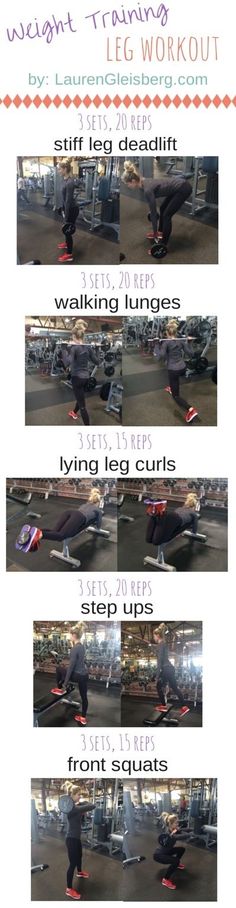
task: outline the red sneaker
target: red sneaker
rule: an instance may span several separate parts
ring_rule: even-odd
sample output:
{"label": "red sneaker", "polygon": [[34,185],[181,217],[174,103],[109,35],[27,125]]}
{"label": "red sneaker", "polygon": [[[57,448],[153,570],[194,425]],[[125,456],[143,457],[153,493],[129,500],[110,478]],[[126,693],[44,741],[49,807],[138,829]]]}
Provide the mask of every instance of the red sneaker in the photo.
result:
{"label": "red sneaker", "polygon": [[186,414],[185,419],[186,423],[189,423],[198,416],[198,412],[194,407],[190,407]]}
{"label": "red sneaker", "polygon": [[29,551],[33,551],[38,550],[39,546],[39,542],[41,541],[43,535],[41,530],[39,529],[37,529],[35,534],[32,540],[32,544],[30,547]]}
{"label": "red sneaker", "polygon": [[154,710],[161,712],[166,712],[168,709],[169,708],[165,705],[159,705],[153,708],[156,709]]}
{"label": "red sneaker", "polygon": [[174,884],[171,880],[164,878],[162,880],[162,885],[172,890],[175,890],[176,888],[176,884]]}
{"label": "red sneaker", "polygon": [[68,412],[68,416],[75,420],[79,419],[78,418],[78,414],[76,413],[72,410]]}
{"label": "red sneaker", "polygon": [[75,889],[69,888],[67,887],[65,891],[66,896],[70,897],[75,900],[80,900],[81,896]]}
{"label": "red sneaker", "polygon": [[179,869],[183,870],[185,869],[185,865],[183,863],[179,863],[178,868]]}
{"label": "red sneaker", "polygon": [[190,710],[190,708],[186,706],[182,706],[184,707],[181,707],[179,711],[181,717],[182,716],[183,716],[187,714]]}
{"label": "red sneaker", "polygon": [[73,261],[73,257],[72,254],[64,253],[64,255],[63,255],[58,258],[58,262],[63,263],[67,262],[71,262]]}
{"label": "red sneaker", "polygon": [[81,872],[77,872],[76,876],[79,878],[82,878],[87,879],[91,876],[90,875],[87,871],[79,871]]}
{"label": "red sneaker", "polygon": [[170,386],[166,386],[164,390],[170,394],[171,396],[172,394],[171,388]]}
{"label": "red sneaker", "polygon": [[74,715],[74,720],[81,724],[81,725],[86,726],[87,724],[87,719],[84,717],[77,715],[75,717]]}
{"label": "red sneaker", "polygon": [[152,240],[159,238],[159,236],[158,232],[154,233],[153,231],[149,231],[146,235],[146,238]]}
{"label": "red sneaker", "polygon": [[58,244],[57,248],[60,249],[65,249],[66,251],[67,247],[66,243],[61,243],[59,244]]}
{"label": "red sneaker", "polygon": [[60,695],[65,695],[66,691],[64,688],[64,690],[61,688],[53,688],[52,690],[51,688],[51,693],[55,695],[62,696]]}

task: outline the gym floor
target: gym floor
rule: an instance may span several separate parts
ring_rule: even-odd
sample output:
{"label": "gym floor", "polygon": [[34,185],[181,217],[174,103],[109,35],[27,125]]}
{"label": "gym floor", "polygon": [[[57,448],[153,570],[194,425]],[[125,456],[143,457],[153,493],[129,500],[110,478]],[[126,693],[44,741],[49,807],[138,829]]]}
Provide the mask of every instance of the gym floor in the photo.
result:
{"label": "gym floor", "polygon": [[[165,553],[165,561],[174,566],[177,571],[195,571],[220,572],[227,571],[227,511],[204,508],[199,524],[199,532],[207,535],[207,540],[205,544],[196,541],[192,542],[180,535],[166,546]],[[144,557],[150,555],[156,558],[156,547],[146,543],[147,518],[144,503],[130,500],[126,496],[120,514],[124,514],[134,517],[134,522],[130,523],[119,519],[118,524],[118,571],[137,571],[158,572],[154,566],[144,564]]]}
{"label": "gym floor", "polygon": [[[145,719],[147,719],[152,713],[153,708],[157,705],[157,697],[152,699],[148,698],[129,695],[123,693],[121,700],[121,723],[123,727],[138,727],[143,725]],[[194,727],[202,727],[202,709],[199,703],[196,708],[192,706],[190,708],[190,712],[181,720],[179,720],[179,728]],[[173,701],[173,708],[168,718],[179,718],[178,710],[175,706],[176,701]],[[167,727],[161,723],[158,726],[158,730]],[[167,698],[171,703],[171,695]]]}
{"label": "gym floor", "polygon": [[146,860],[138,864],[131,865],[124,872],[122,898],[126,901],[151,902],[168,901],[186,902],[195,901],[215,901],[217,897],[217,861],[216,854],[211,850],[207,850],[187,844],[183,840],[183,845],[186,849],[183,860],[186,869],[182,871],[177,871],[173,879],[177,887],[176,891],[172,892],[165,888],[161,884],[165,869],[164,865],[158,864],[153,860],[153,854],[158,844],[158,831],[150,820],[150,824],[142,822],[142,833],[129,836],[129,845],[132,855],[145,855]]}
{"label": "gym floor", "polygon": [[[120,726],[120,689],[119,685],[112,685],[106,691],[105,683],[101,683],[91,680],[88,684],[88,697],[89,705],[87,717],[88,726],[107,727],[113,727]],[[78,700],[79,704],[78,709],[74,706],[64,705],[59,703],[54,707],[39,718],[39,727],[80,727],[74,718],[80,708],[80,697],[77,685],[71,695],[72,699]],[[37,671],[34,676],[34,703],[36,704],[38,700],[48,694],[55,683],[56,675],[49,673]]]}
{"label": "gym floor", "polygon": [[121,250],[125,257],[124,264],[140,264],[156,266],[174,264],[218,264],[218,245],[217,212],[210,208],[197,217],[190,217],[189,210],[185,205],[172,219],[172,233],[168,245],[168,255],[163,259],[158,261],[148,254],[152,244],[146,237],[150,225],[147,219],[148,208],[142,193],[122,187],[121,192]]}
{"label": "gym floor", "polygon": [[[83,425],[80,417],[76,423],[68,416],[68,412],[74,405],[75,399],[73,390],[66,385],[60,377],[53,377],[36,372],[26,374],[25,421],[26,425],[36,426],[43,425],[49,426],[54,425],[58,426]],[[118,415],[113,412],[106,412],[106,403],[101,400],[98,388],[94,391],[87,394],[86,399],[91,425],[113,425],[120,422]],[[104,383],[111,380],[104,375],[103,370],[98,370],[96,377],[99,386]],[[119,362],[115,369],[115,373],[112,379],[120,378],[120,371],[121,365]]]}
{"label": "gym floor", "polygon": [[[38,551],[25,554],[15,549],[15,541],[20,530],[25,523],[29,523],[33,526],[45,526],[51,529],[57,521],[61,513],[65,510],[79,507],[79,501],[65,498],[58,498],[40,499],[33,496],[30,505],[20,508],[17,503],[7,502],[7,519],[13,516],[12,504],[16,505],[17,509],[15,519],[11,519],[7,527],[7,571],[16,571],[71,572],[76,569],[69,564],[50,557],[50,550],[55,549],[62,552],[62,543],[45,539],[41,544]],[[116,509],[110,505],[104,516],[103,528],[110,530],[110,537],[106,538],[83,533],[70,542],[70,554],[81,561],[81,566],[78,570],[91,572],[95,571],[104,572],[117,570],[117,528]],[[37,521],[27,517],[27,511],[35,511],[41,515]]]}
{"label": "gym floor", "polygon": [[[40,863],[49,863],[49,868],[43,872],[38,872],[31,875],[31,900],[36,901],[69,901],[65,894],[66,882],[66,873],[68,865],[68,858],[64,838],[45,837],[43,841],[32,846],[32,865]],[[77,880],[74,874],[74,886],[81,894],[81,901],[117,901],[121,899],[121,886],[123,869],[120,861],[101,853],[83,847],[83,869],[90,873],[90,878],[86,880]]]}
{"label": "gym floor", "polygon": [[[153,356],[141,354],[140,350],[136,348],[130,348],[123,351],[123,383],[124,389],[123,398],[122,421],[123,425],[147,426],[185,426],[184,411],[179,408],[168,393],[164,390],[168,382],[168,374],[166,366],[157,361]],[[211,370],[199,375],[195,375],[189,380],[182,378],[180,385],[180,392],[190,405],[196,407],[200,415],[190,424],[191,427],[198,426],[217,426],[217,389],[211,378]],[[211,347],[207,353],[207,357],[212,367],[216,364],[216,347]]]}
{"label": "gym floor", "polygon": [[[19,263],[23,264],[37,258],[45,265],[56,265],[58,258],[64,251],[58,250],[57,245],[65,240],[62,233],[63,220],[58,214],[44,207],[44,201],[41,193],[35,193],[32,201],[28,204],[18,206],[18,224],[17,247]],[[115,239],[115,232],[105,227],[91,233],[83,222],[78,224],[73,239],[73,252],[74,260],[72,264],[95,265],[107,265],[119,264],[119,243]]]}

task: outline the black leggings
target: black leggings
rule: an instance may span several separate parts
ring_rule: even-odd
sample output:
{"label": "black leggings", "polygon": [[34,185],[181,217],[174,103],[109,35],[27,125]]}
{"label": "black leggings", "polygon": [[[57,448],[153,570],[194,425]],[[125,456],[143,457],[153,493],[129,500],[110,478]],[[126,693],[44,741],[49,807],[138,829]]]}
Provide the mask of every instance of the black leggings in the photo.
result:
{"label": "black leggings", "polygon": [[73,876],[76,867],[78,872],[81,872],[82,864],[82,845],[80,839],[76,839],[72,837],[66,837],[66,843],[69,861],[69,866],[67,872],[67,887],[71,889],[73,882]]}
{"label": "black leggings", "polygon": [[89,425],[90,421],[88,412],[86,408],[85,393],[85,387],[87,382],[87,378],[81,378],[78,376],[73,376],[73,374],[71,378],[73,391],[76,399],[76,402],[74,408],[74,412],[76,413],[80,410],[82,420],[85,425]]}
{"label": "black leggings", "polygon": [[63,512],[55,525],[53,529],[42,528],[43,538],[51,540],[64,541],[65,539],[75,537],[86,525],[86,517],[79,511],[68,511]]}
{"label": "black leggings", "polygon": [[[71,676],[70,681],[78,684],[79,692],[81,697],[82,705],[82,715],[85,719],[87,713],[88,705],[87,691],[88,685],[88,676],[73,672]],[[56,667],[56,673],[57,685],[59,686],[63,685],[67,672],[67,670],[64,665]]]}
{"label": "black leggings", "polygon": [[163,689],[163,684],[168,683],[171,689],[176,695],[178,699],[179,703],[179,707],[181,707],[185,704],[181,693],[177,686],[175,671],[172,665],[171,665],[166,665],[163,669],[161,674],[161,678],[157,680],[157,691],[159,695],[162,704],[164,705],[165,701],[165,697]]}
{"label": "black leggings", "polygon": [[173,398],[178,405],[180,407],[186,411],[188,411],[190,406],[186,400],[180,396],[179,390],[180,382],[180,377],[185,376],[185,367],[183,370],[179,371],[168,370],[169,383],[171,390]]}
{"label": "black leggings", "polygon": [[192,194],[192,188],[189,182],[187,181],[177,190],[175,190],[171,196],[166,197],[160,207],[159,231],[163,232],[163,240],[165,244],[167,244],[172,230],[172,217],[181,207],[186,200]]}
{"label": "black leggings", "polygon": [[153,854],[154,860],[165,865],[170,864],[165,874],[165,879],[170,879],[178,868],[178,866],[185,851],[185,848],[179,847],[174,847],[172,852],[167,855],[166,853],[159,850]]}

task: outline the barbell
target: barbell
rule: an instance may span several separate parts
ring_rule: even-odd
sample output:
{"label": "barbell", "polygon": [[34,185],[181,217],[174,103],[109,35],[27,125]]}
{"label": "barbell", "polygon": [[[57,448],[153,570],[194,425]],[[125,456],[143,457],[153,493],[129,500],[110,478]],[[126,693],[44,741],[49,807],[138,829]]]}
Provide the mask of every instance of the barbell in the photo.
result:
{"label": "barbell", "polygon": [[146,341],[149,343],[156,341],[162,342],[168,340],[168,342],[170,341],[186,339],[189,340],[196,340],[200,339],[189,335],[175,335],[177,336],[168,338],[170,337],[159,338],[158,336],[156,337],[152,337]]}

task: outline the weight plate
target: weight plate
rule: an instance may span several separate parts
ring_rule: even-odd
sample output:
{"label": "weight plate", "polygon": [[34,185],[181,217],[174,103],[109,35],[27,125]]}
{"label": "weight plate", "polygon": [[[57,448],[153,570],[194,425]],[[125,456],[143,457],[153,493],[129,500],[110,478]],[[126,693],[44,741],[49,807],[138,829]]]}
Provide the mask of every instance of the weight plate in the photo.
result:
{"label": "weight plate", "polygon": [[96,388],[97,382],[96,378],[92,376],[91,376],[86,383],[86,390],[88,391],[92,391]]}
{"label": "weight plate", "polygon": [[164,243],[160,242],[159,242],[152,244],[151,251],[151,256],[158,260],[164,258],[167,254],[167,248]]}
{"label": "weight plate", "polygon": [[109,394],[110,392],[111,382],[105,382],[102,386],[100,392],[100,396],[101,400],[106,401],[108,401]]}
{"label": "weight plate", "polygon": [[58,804],[59,808],[63,813],[68,814],[70,813],[74,806],[74,802],[72,798],[68,795],[61,795],[58,800]]}
{"label": "weight plate", "polygon": [[107,366],[104,368],[104,372],[105,376],[110,377],[114,375],[115,370],[114,366],[110,365],[111,366]]}
{"label": "weight plate", "polygon": [[201,357],[196,361],[195,366],[195,367],[197,374],[201,374],[201,373],[205,372],[208,366],[208,359],[205,357]]}

